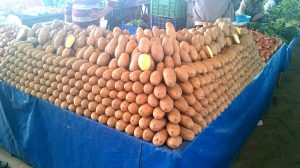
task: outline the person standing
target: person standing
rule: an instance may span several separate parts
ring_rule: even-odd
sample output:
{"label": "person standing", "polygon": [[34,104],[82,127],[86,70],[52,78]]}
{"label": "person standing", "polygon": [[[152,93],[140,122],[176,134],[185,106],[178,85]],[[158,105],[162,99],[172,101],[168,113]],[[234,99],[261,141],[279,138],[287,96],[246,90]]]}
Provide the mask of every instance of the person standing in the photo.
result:
{"label": "person standing", "polygon": [[73,23],[78,25],[83,28],[87,27],[90,25],[95,25],[99,26],[100,20],[101,18],[106,16],[108,14],[113,10],[117,3],[113,1],[108,1],[108,4],[106,8],[102,10],[99,10],[99,0],[68,0],[66,4],[65,11],[65,21],[68,22],[73,22]]}
{"label": "person standing", "polygon": [[264,10],[264,5],[263,0],[242,0],[242,1],[239,8],[236,12],[236,14],[243,15],[248,15],[252,17],[251,21],[255,22],[258,21],[260,22],[264,20],[265,13]]}
{"label": "person standing", "polygon": [[234,5],[232,1],[233,0],[195,0],[195,4],[193,10],[193,17],[195,22],[195,26],[201,26],[206,23],[209,22],[214,22],[216,19],[221,18],[229,18],[233,20],[234,20]]}

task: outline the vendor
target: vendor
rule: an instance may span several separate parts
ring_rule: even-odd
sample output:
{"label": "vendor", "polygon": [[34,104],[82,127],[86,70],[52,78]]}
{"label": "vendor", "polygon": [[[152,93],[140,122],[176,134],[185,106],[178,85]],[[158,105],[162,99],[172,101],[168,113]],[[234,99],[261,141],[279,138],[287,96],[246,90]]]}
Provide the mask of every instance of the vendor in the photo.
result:
{"label": "vendor", "polygon": [[73,23],[78,25],[83,28],[87,27],[90,25],[95,25],[99,26],[100,20],[101,18],[106,16],[107,15],[112,11],[116,4],[116,2],[112,1],[109,0],[108,3],[107,7],[103,10],[99,11],[99,1],[97,0],[68,0],[66,4],[65,11],[65,21],[68,22],[73,22]]}
{"label": "vendor", "polygon": [[233,0],[195,0],[195,3],[193,11],[193,17],[195,22],[195,26],[201,26],[206,23],[209,22],[214,22],[216,19],[221,18],[227,18],[234,19],[234,5],[232,1]]}
{"label": "vendor", "polygon": [[253,18],[252,19],[251,21],[256,22],[260,22],[264,20],[265,13],[264,12],[264,5],[263,0],[242,0],[242,1],[239,8],[236,12],[236,14],[243,15],[249,15]]}

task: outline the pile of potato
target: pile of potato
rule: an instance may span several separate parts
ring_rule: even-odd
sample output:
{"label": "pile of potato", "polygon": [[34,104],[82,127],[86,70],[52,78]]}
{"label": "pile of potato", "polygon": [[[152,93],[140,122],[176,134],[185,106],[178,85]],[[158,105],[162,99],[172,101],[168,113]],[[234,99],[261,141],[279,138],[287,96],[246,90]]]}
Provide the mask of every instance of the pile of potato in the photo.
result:
{"label": "pile of potato", "polygon": [[263,59],[266,63],[269,60],[274,53],[275,52],[277,51],[278,47],[280,47],[282,43],[282,40],[276,37],[271,37],[265,34],[263,34],[253,30],[250,30],[251,33],[256,43],[256,47],[259,52],[259,54]]}
{"label": "pile of potato", "polygon": [[0,63],[1,63],[5,56],[4,53],[5,53],[5,49],[4,48],[8,45],[6,44],[16,38],[17,35],[19,31],[19,27],[10,25],[2,24],[0,24]]}
{"label": "pile of potato", "polygon": [[1,65],[0,78],[26,93],[43,99],[63,108],[92,119],[113,128],[146,141],[150,141],[157,146],[161,146],[165,144],[171,148],[178,148],[184,141],[191,141],[227,108],[231,102],[252,80],[254,75],[261,70],[264,64],[257,52],[252,36],[248,33],[239,35],[234,32],[234,26],[219,19],[215,24],[198,29],[184,29],[176,32],[172,24],[166,22],[166,31],[155,27],[143,30],[139,28],[136,35],[129,35],[129,31],[116,28],[112,31],[104,30],[91,26],[83,30],[73,25],[66,25],[60,21],[54,21],[52,26],[34,25],[32,29],[22,29],[19,33],[17,39],[11,42],[5,52],[9,55]]}

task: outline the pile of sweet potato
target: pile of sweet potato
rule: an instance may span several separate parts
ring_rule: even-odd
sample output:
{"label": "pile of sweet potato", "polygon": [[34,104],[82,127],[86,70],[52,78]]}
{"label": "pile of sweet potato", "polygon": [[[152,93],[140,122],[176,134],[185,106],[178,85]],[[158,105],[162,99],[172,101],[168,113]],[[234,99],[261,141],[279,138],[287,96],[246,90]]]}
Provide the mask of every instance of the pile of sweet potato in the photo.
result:
{"label": "pile of sweet potato", "polygon": [[26,93],[48,101],[58,106],[119,130],[146,141],[150,141],[158,147],[165,144],[171,148],[178,148],[184,141],[191,141],[226,109],[231,102],[245,87],[264,64],[255,48],[255,44],[251,35],[246,33],[238,35],[232,25],[222,20],[218,20],[215,24],[211,24],[199,29],[185,29],[176,31],[171,23],[166,23],[166,30],[155,27],[143,30],[138,28],[136,35],[130,35],[128,31],[117,27],[110,31],[91,26],[86,29],[81,29],[75,25],[67,25],[60,21],[54,21],[51,26],[37,24],[30,29],[22,29],[19,33],[17,39],[11,42],[5,52],[8,56],[1,65],[0,78]]}

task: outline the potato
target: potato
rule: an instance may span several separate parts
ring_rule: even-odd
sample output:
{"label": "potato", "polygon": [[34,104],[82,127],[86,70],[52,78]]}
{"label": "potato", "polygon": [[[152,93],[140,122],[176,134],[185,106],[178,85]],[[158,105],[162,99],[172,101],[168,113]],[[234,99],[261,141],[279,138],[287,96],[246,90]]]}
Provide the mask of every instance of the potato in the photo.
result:
{"label": "potato", "polygon": [[167,88],[164,84],[160,83],[161,84],[156,85],[154,89],[154,93],[155,97],[159,99],[163,99],[167,94]]}
{"label": "potato", "polygon": [[143,93],[143,84],[141,82],[137,81],[135,82],[134,82],[132,86],[132,90],[135,94],[139,94]]}
{"label": "potato", "polygon": [[166,68],[170,68],[174,69],[174,64],[173,60],[171,56],[166,56],[164,60],[164,64]]}
{"label": "potato", "polygon": [[200,58],[200,57],[196,49],[191,45],[188,47],[190,48],[189,51],[189,55],[193,62],[201,59]]}
{"label": "potato", "polygon": [[179,123],[181,119],[181,115],[179,111],[175,108],[170,111],[172,112],[167,113],[167,117],[170,122],[174,124],[178,124]]}
{"label": "potato", "polygon": [[131,72],[129,76],[130,80],[133,81],[138,81],[141,73],[143,72],[141,70],[137,70],[132,72]]}
{"label": "potato", "polygon": [[188,102],[187,104],[186,100],[182,97],[177,100],[175,100],[174,105],[179,111],[183,112],[188,111],[189,107]]}
{"label": "potato", "polygon": [[129,123],[124,122],[123,120],[119,120],[118,122],[117,120],[116,126],[115,124],[116,130],[120,131],[124,131],[128,124]]}
{"label": "potato", "polygon": [[160,71],[156,71],[152,72],[152,73],[150,77],[150,83],[153,85],[157,85],[161,83],[163,78],[163,73]]}
{"label": "potato", "polygon": [[181,58],[179,52],[180,51],[176,52],[173,54],[173,59],[174,67],[178,67],[181,66]]}
{"label": "potato", "polygon": [[134,131],[134,136],[137,138],[142,138],[143,134],[143,130],[139,127],[136,127]]}
{"label": "potato", "polygon": [[109,93],[109,97],[113,99],[116,99],[118,94],[119,93],[115,90],[111,90]]}
{"label": "potato", "polygon": [[112,79],[112,75],[113,69],[108,69],[104,71],[102,77],[107,80]]}
{"label": "potato", "polygon": [[60,46],[64,45],[63,44],[65,39],[65,36],[62,34],[57,34],[59,35],[55,36],[54,40],[53,43],[54,41],[53,46],[56,51]]}
{"label": "potato", "polygon": [[149,128],[148,128],[144,130],[143,133],[143,140],[148,141],[152,141],[152,140],[154,136],[155,132],[153,131]]}
{"label": "potato", "polygon": [[[118,39],[118,44],[116,50],[115,48],[115,52],[114,54],[116,58],[119,58],[121,54],[125,52],[125,48],[128,41],[128,37],[127,37],[124,35],[120,35]],[[129,65],[129,62],[128,63]]]}
{"label": "potato", "polygon": [[129,54],[125,53],[121,53],[123,54],[120,54],[120,58],[118,60],[118,65],[119,67],[127,69],[129,65],[130,61],[130,57]]}
{"label": "potato", "polygon": [[176,73],[176,77],[180,82],[184,82],[188,81],[189,77],[189,75],[186,70],[187,69],[177,67],[177,68],[174,69],[175,73]]}
{"label": "potato", "polygon": [[156,146],[162,146],[166,142],[168,138],[168,134],[166,130],[167,129],[164,129],[156,133],[155,134],[153,138],[152,143]]}
{"label": "potato", "polygon": [[128,83],[127,81],[124,85],[124,90],[128,92],[132,91],[132,86],[133,84],[130,80]]}
{"label": "potato", "polygon": [[129,54],[131,54],[133,51],[137,46],[137,44],[136,39],[133,39],[129,40],[126,46],[125,52]]}
{"label": "potato", "polygon": [[153,107],[151,106],[147,103],[142,105],[141,105],[138,110],[138,113],[143,117],[147,117],[151,116],[153,111]]}
{"label": "potato", "polygon": [[173,24],[169,22],[166,22],[166,34],[170,37],[172,38],[176,38],[176,33],[175,28]]}
{"label": "potato", "polygon": [[170,148],[175,149],[179,147],[182,143],[182,139],[179,135],[178,137],[169,137],[167,140],[167,144]]}
{"label": "potato", "polygon": [[149,126],[150,126],[151,130],[155,131],[159,131],[165,128],[167,122],[164,118],[162,119],[154,119],[156,118],[152,119]]}
{"label": "potato", "polygon": [[173,99],[168,95],[166,96],[162,99],[160,100],[159,104],[161,109],[165,112],[169,112],[173,109],[174,105]]}
{"label": "potato", "polygon": [[194,127],[194,123],[192,119],[188,116],[183,114],[181,114],[181,119],[179,123],[180,125],[186,128],[191,129]]}
{"label": "potato", "polygon": [[154,61],[159,62],[163,61],[164,57],[164,52],[161,42],[162,41],[158,38],[152,42],[151,47],[151,55]]}
{"label": "potato", "polygon": [[183,41],[181,42],[180,43],[180,50],[185,50],[188,54],[190,49],[188,42],[184,41]]}
{"label": "potato", "polygon": [[190,82],[186,81],[188,82],[180,83],[179,85],[181,88],[184,94],[189,94],[193,93],[194,90],[193,87]]}
{"label": "potato", "polygon": [[138,112],[139,106],[135,103],[130,103],[128,107],[128,111],[132,114],[137,114]]}
{"label": "potato", "polygon": [[103,115],[100,115],[98,119],[99,123],[106,124],[108,122],[109,116],[108,118],[105,114],[101,114]]}
{"label": "potato", "polygon": [[181,87],[177,84],[175,84],[174,87],[168,88],[168,94],[171,98],[175,100],[179,99],[182,95],[182,91]]}
{"label": "potato", "polygon": [[137,47],[139,47],[139,51],[143,54],[148,54],[150,51],[150,42],[148,38],[146,37],[142,37],[139,42],[139,46]]}
{"label": "potato", "polygon": [[153,92],[154,86],[150,83],[146,83],[143,88],[143,90],[145,94],[149,94]]}
{"label": "potato", "polygon": [[131,55],[131,59],[129,67],[129,70],[132,71],[139,70],[138,61],[138,59],[140,54],[141,53],[137,52],[136,53]]}
{"label": "potato", "polygon": [[153,93],[148,96],[148,101],[149,105],[150,105],[155,108],[156,107],[159,105],[159,101],[155,96]]}
{"label": "potato", "polygon": [[163,72],[163,71],[165,67],[164,63],[162,62],[161,62],[157,64],[156,67],[156,71],[159,71]]}
{"label": "potato", "polygon": [[143,105],[143,104],[147,103],[148,99],[148,95],[144,94],[138,94],[136,97],[136,98],[135,102],[139,105]]}
{"label": "potato", "polygon": [[139,114],[135,114],[131,116],[130,121],[131,125],[137,126],[141,117]]}
{"label": "potato", "polygon": [[109,54],[111,57],[113,55],[117,46],[118,42],[118,38],[114,37],[107,45],[105,48],[105,52]]}
{"label": "potato", "polygon": [[168,87],[174,87],[176,83],[176,75],[175,71],[171,68],[165,68],[163,71],[163,78],[165,82]]}
{"label": "potato", "polygon": [[164,37],[162,41],[162,46],[164,51],[164,55],[173,55],[174,51],[172,43],[171,38],[167,37]]}
{"label": "potato", "polygon": [[130,72],[126,71],[121,75],[121,80],[124,82],[128,82],[130,79]]}
{"label": "potato", "polygon": [[130,124],[128,124],[125,129],[125,132],[130,135],[133,135],[134,131],[136,127],[137,126],[134,126]]}
{"label": "potato", "polygon": [[112,128],[115,127],[116,124],[118,120],[113,116],[111,117],[109,117],[107,121],[107,125]]}
{"label": "potato", "polygon": [[171,137],[176,137],[180,135],[180,126],[177,124],[173,124],[175,123],[168,122],[166,126],[166,129],[168,133]]}
{"label": "potato", "polygon": [[105,111],[105,115],[110,116],[108,117],[114,116],[115,112],[115,111],[111,106],[107,106],[109,107],[106,107]]}
{"label": "potato", "polygon": [[195,96],[193,95],[195,94],[188,94],[183,96],[186,101],[187,101],[190,106],[194,105],[194,104],[197,100]]}
{"label": "potato", "polygon": [[153,118],[151,117],[144,117],[140,118],[140,119],[138,123],[140,128],[145,129],[149,128],[150,122],[151,122]]}
{"label": "potato", "polygon": [[38,42],[42,45],[47,42],[50,31],[51,30],[47,27],[42,27],[40,30],[38,37]]}
{"label": "potato", "polygon": [[149,82],[150,81],[150,77],[152,72],[150,71],[143,71],[139,76],[139,78],[140,82],[144,84]]}
{"label": "potato", "polygon": [[102,100],[102,104],[107,107],[111,105],[112,99],[108,98],[103,98]]}
{"label": "potato", "polygon": [[79,72],[83,75],[87,74],[87,71],[93,64],[89,62],[85,63],[80,66]]}
{"label": "potato", "polygon": [[193,131],[189,129],[182,127],[180,127],[180,136],[181,136],[183,140],[190,141],[192,141],[195,137],[195,135]]}
{"label": "potato", "polygon": [[190,57],[188,52],[185,50],[180,50],[179,54],[180,54],[181,61],[187,63],[191,63],[192,61],[191,57]]}

